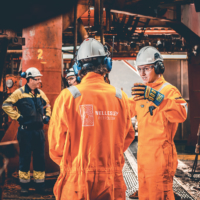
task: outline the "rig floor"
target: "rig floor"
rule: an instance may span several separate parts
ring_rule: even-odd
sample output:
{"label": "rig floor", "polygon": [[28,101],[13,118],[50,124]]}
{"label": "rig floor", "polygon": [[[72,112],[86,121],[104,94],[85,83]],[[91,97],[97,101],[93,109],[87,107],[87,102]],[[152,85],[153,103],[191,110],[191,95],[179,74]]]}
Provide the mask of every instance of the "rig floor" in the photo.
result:
{"label": "rig floor", "polygon": [[[200,200],[200,186],[199,188],[200,180],[200,174],[197,173],[200,172],[200,166],[197,166],[197,171],[196,169],[197,174],[195,174],[193,179],[191,179],[191,175],[190,173],[192,169],[193,161],[179,161],[178,168],[174,179],[174,183],[173,188],[174,192],[180,196],[182,200]],[[3,199],[16,200],[20,199],[25,200],[45,200],[43,199],[51,200],[55,200],[53,193],[53,186],[56,180],[56,177],[52,178],[48,178],[46,181],[46,186],[49,192],[49,195],[42,196],[36,193],[34,187],[30,185],[30,195],[26,197],[20,196],[20,187],[17,179],[12,176],[6,179],[4,187],[3,195]],[[128,149],[124,154],[125,158],[125,164],[123,168],[124,181],[125,181],[127,187],[126,196],[126,200],[129,200],[129,196],[133,193],[138,190],[137,169],[137,141],[132,143]],[[179,198],[175,200],[180,200]]]}

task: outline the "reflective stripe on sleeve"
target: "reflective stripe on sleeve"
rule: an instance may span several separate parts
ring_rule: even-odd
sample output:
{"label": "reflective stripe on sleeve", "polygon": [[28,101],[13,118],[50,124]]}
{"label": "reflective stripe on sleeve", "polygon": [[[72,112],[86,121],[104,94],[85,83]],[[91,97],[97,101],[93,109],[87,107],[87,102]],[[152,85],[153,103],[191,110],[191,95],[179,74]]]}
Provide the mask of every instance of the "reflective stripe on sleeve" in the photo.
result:
{"label": "reflective stripe on sleeve", "polygon": [[188,108],[187,103],[181,103],[181,105],[185,107],[186,111],[187,114],[188,112]]}
{"label": "reflective stripe on sleeve", "polygon": [[69,86],[71,87],[67,88],[71,93],[72,94],[74,98],[76,98],[80,96],[81,96],[81,94],[77,87],[75,86]]}
{"label": "reflective stripe on sleeve", "polygon": [[24,92],[22,88],[19,88],[19,89],[23,95]]}
{"label": "reflective stripe on sleeve", "polygon": [[116,95],[115,96],[120,99],[122,99],[122,93],[121,89],[120,89],[116,87],[115,86],[116,91]]}

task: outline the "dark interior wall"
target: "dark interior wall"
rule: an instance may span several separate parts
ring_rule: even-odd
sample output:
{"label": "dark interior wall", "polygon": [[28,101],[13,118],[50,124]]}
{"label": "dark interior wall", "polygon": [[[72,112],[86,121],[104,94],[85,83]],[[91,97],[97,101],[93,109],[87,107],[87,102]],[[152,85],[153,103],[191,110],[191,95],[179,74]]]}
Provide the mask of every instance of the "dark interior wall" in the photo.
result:
{"label": "dark interior wall", "polygon": [[[173,59],[166,59],[165,61],[164,59],[165,70],[164,77],[168,82],[177,87],[177,88],[181,93],[183,97],[187,102],[188,103],[188,107],[189,109],[189,95],[188,76],[188,62],[187,60]],[[175,136],[175,140],[188,140],[188,139],[190,132],[190,110],[188,109],[188,114],[187,118],[185,122],[180,124],[179,125],[177,132]]]}

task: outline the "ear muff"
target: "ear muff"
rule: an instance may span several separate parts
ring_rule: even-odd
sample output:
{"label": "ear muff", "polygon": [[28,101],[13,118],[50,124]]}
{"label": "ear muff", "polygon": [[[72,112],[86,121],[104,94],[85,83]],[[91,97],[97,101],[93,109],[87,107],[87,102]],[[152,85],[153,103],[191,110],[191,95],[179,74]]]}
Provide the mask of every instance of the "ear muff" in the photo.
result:
{"label": "ear muff", "polygon": [[104,59],[104,63],[106,66],[109,73],[112,69],[112,60],[110,56],[110,51],[109,53],[108,48],[105,44],[104,46],[104,49],[107,54],[107,55]]}
{"label": "ear muff", "polygon": [[110,72],[112,68],[112,59],[109,57],[105,57],[104,60],[104,64],[106,65],[108,72]]}
{"label": "ear muff", "polygon": [[78,75],[78,71],[81,70],[81,64],[79,62],[75,62],[73,66],[74,72],[75,73],[77,82],[80,83],[81,81],[81,79]]}
{"label": "ear muff", "polygon": [[26,72],[22,72],[21,75],[22,78],[26,78]]}
{"label": "ear muff", "polygon": [[154,70],[155,68],[155,73],[158,74],[163,74],[165,70],[165,69],[164,65],[162,61],[158,61],[155,63]]}

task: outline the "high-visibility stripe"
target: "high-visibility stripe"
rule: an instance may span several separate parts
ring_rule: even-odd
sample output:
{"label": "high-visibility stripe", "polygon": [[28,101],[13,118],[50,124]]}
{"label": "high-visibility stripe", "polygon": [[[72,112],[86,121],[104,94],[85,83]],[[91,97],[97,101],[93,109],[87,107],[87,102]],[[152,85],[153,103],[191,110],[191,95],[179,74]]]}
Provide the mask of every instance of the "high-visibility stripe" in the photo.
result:
{"label": "high-visibility stripe", "polygon": [[188,108],[187,103],[181,103],[181,105],[183,105],[185,107],[186,111],[187,114],[188,112]]}
{"label": "high-visibility stripe", "polygon": [[165,86],[170,85],[172,85],[170,83],[166,82],[160,87],[162,88],[159,88],[158,92],[160,92]]}
{"label": "high-visibility stripe", "polygon": [[30,171],[26,172],[20,171],[19,169],[19,181],[22,183],[26,183],[30,182]]}
{"label": "high-visibility stripe", "polygon": [[13,107],[13,105],[9,103],[4,103],[2,106],[2,107],[6,106],[10,106]]}
{"label": "high-visibility stripe", "polygon": [[81,94],[77,87],[76,86],[72,86],[68,88],[67,88],[71,93],[72,94],[74,98],[76,98],[80,96],[81,96]]}
{"label": "high-visibility stripe", "polygon": [[[77,87],[76,86],[72,86],[68,88],[67,88],[71,93],[72,94],[74,98],[76,98],[80,96],[81,96],[81,94]],[[122,99],[122,93],[120,89],[116,87],[115,86],[116,92],[116,96],[117,98]]]}
{"label": "high-visibility stripe", "polygon": [[[158,91],[160,92],[165,86],[170,85],[172,85],[170,83],[166,82],[165,82]],[[181,103],[181,105],[183,105],[185,107],[186,111],[187,114],[188,112],[188,108],[187,103]]]}
{"label": "high-visibility stripe", "polygon": [[45,182],[45,179],[34,179],[34,182],[37,183],[41,183]]}
{"label": "high-visibility stripe", "polygon": [[45,171],[37,171],[33,170],[33,174],[34,182],[39,183],[46,181],[45,180]]}
{"label": "high-visibility stripe", "polygon": [[22,93],[24,93],[23,89],[21,88],[19,88]]}
{"label": "high-visibility stripe", "polygon": [[116,95],[115,96],[120,99],[122,99],[122,93],[121,89],[120,89],[116,87],[115,86],[116,91]]}
{"label": "high-visibility stripe", "polygon": [[29,183],[30,181],[30,179],[20,179],[18,180],[22,183]]}

